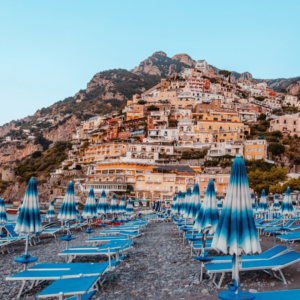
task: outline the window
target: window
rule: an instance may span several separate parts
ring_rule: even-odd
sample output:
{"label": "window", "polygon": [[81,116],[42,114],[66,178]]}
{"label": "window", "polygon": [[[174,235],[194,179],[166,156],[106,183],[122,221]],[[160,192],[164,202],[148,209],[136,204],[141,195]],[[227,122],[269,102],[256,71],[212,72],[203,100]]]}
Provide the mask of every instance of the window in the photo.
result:
{"label": "window", "polygon": [[170,186],[170,192],[173,192],[173,186]]}
{"label": "window", "polygon": [[248,148],[247,147],[246,152],[252,152],[252,148]]}
{"label": "window", "polygon": [[284,120],[284,124],[287,124],[286,120]]}
{"label": "window", "polygon": [[297,125],[297,123],[298,122],[294,121],[294,125]]}
{"label": "window", "polygon": [[168,191],[168,187],[166,186],[164,186],[164,191]]}
{"label": "window", "polygon": [[178,187],[176,185],[175,190],[175,192],[178,192]]}
{"label": "window", "polygon": [[211,130],[212,128],[212,126],[209,126],[208,129]]}
{"label": "window", "polygon": [[251,160],[252,158],[252,156],[251,155],[247,155],[246,158],[247,160]]}
{"label": "window", "polygon": [[223,183],[223,178],[220,178],[219,181],[219,183]]}
{"label": "window", "polygon": [[142,188],[140,184],[138,187],[138,190],[142,190]]}
{"label": "window", "polygon": [[203,188],[204,193],[205,191],[206,193],[207,188],[205,185]]}
{"label": "window", "polygon": [[223,193],[226,193],[226,187],[223,187]]}
{"label": "window", "polygon": [[255,149],[255,152],[259,152],[262,151],[262,148],[259,147]]}
{"label": "window", "polygon": [[261,159],[263,157],[260,155],[255,155],[255,159]]}

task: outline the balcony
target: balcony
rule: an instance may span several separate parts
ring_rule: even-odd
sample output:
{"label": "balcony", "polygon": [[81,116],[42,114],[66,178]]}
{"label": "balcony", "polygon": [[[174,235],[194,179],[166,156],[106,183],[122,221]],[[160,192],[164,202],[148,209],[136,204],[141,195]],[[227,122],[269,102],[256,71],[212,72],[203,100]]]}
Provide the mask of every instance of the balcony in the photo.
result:
{"label": "balcony", "polygon": [[162,183],[161,182],[161,181],[156,180],[154,181],[153,182],[153,183],[158,184]]}

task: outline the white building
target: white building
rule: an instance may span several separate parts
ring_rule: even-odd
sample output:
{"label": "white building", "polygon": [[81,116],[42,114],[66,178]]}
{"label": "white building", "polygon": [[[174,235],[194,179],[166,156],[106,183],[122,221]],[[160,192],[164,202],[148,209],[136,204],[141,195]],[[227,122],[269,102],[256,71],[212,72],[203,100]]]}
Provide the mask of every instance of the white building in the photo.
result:
{"label": "white building", "polygon": [[143,140],[143,143],[162,142],[172,142],[178,138],[178,128],[168,128],[164,129],[150,129],[148,132],[148,137]]}

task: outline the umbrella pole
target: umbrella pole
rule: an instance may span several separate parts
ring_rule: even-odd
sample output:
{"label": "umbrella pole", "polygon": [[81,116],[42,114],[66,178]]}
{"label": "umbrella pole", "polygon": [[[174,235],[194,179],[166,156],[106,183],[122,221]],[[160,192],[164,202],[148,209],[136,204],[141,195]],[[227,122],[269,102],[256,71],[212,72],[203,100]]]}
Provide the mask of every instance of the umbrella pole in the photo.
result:
{"label": "umbrella pole", "polygon": [[28,254],[28,250],[29,238],[27,234],[26,236],[26,240],[25,253],[26,257]]}

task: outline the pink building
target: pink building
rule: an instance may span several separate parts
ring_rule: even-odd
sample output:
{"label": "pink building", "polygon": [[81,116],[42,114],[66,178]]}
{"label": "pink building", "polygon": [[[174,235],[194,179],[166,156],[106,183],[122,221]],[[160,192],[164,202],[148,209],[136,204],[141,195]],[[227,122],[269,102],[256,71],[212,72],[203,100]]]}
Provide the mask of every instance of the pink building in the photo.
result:
{"label": "pink building", "polygon": [[297,114],[280,116],[270,122],[270,132],[275,131],[280,131],[284,134],[288,134],[293,135],[298,134],[296,135],[300,136],[300,115],[298,112]]}

